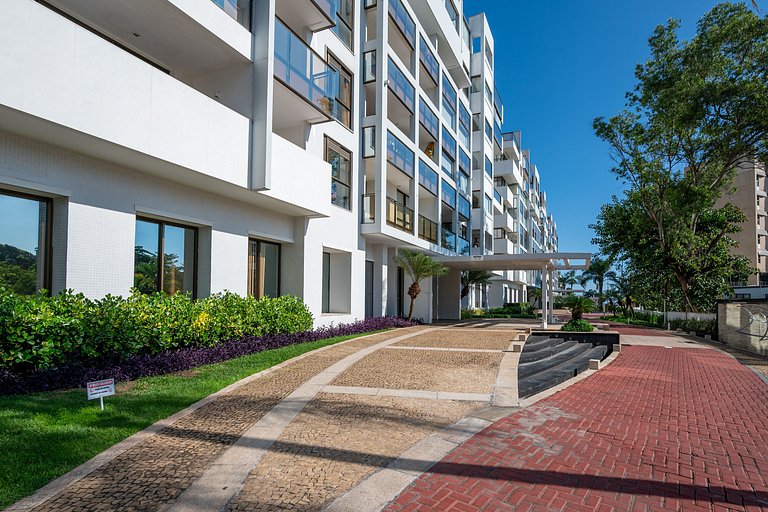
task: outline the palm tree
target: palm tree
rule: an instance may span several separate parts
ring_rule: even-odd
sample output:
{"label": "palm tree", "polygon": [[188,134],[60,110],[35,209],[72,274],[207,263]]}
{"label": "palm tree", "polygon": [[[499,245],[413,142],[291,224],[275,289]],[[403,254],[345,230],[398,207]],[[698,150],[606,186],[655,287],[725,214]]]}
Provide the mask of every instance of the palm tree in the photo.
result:
{"label": "palm tree", "polygon": [[614,273],[610,278],[610,280],[613,285],[613,289],[620,301],[623,305],[626,317],[632,316],[633,310],[633,304],[634,284],[631,274],[627,274],[625,273],[618,275]]}
{"label": "palm tree", "polygon": [[597,288],[600,310],[604,312],[603,301],[603,293],[605,280],[613,276],[615,277],[615,273],[610,270],[612,263],[612,259],[610,258],[603,259],[597,255],[593,255],[589,268],[582,272],[582,276],[594,282]]}
{"label": "palm tree", "polygon": [[485,284],[493,277],[493,273],[485,271],[478,271],[468,271],[462,272],[461,281],[462,286],[461,293],[461,299],[465,298],[469,294],[470,286],[477,284],[481,285]]}
{"label": "palm tree", "polygon": [[557,278],[559,286],[561,290],[569,289],[573,289],[573,285],[577,282],[574,271],[571,271],[563,273],[559,273]]}
{"label": "palm tree", "polygon": [[528,287],[527,291],[527,295],[528,301],[532,307],[536,307],[538,302],[541,297],[541,289],[534,287]]}
{"label": "palm tree", "polygon": [[574,295],[570,295],[564,299],[564,305],[571,310],[572,320],[580,320],[583,318],[583,314],[591,312],[594,306],[592,299],[585,297],[581,297]]}
{"label": "palm tree", "polygon": [[419,285],[420,281],[426,278],[445,275],[448,271],[446,266],[423,253],[408,249],[401,249],[394,258],[395,264],[402,269],[411,278],[412,282],[408,290],[408,294],[410,298],[410,304],[408,316],[408,320],[412,320],[415,301],[421,291]]}

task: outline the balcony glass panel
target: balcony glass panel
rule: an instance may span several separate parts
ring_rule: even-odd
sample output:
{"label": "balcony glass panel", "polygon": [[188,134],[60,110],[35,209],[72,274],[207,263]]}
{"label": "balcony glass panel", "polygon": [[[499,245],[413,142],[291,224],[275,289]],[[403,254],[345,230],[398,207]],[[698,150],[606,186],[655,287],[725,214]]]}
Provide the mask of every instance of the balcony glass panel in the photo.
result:
{"label": "balcony glass panel", "polygon": [[503,104],[497,87],[494,85],[494,106],[496,114],[499,119],[503,119]]}
{"label": "balcony glass panel", "polygon": [[439,83],[439,66],[438,62],[427,45],[425,40],[422,36],[420,39],[420,50],[419,48],[420,61],[436,85]]}
{"label": "balcony glass panel", "polygon": [[464,173],[470,174],[471,166],[470,158],[464,151],[460,149],[459,152],[459,160],[458,158],[459,166],[459,170]]}
{"label": "balcony glass panel", "polygon": [[407,12],[401,0],[389,0],[389,14],[400,31],[401,31],[411,48],[415,48],[416,36],[416,32],[415,23]]}
{"label": "balcony glass panel", "polygon": [[439,122],[437,116],[432,111],[422,98],[420,98],[420,102],[419,119],[421,124],[437,142],[439,138]]}
{"label": "balcony glass panel", "polygon": [[494,123],[494,141],[500,150],[503,146],[502,143],[502,134],[501,129],[499,125],[495,120]]}
{"label": "balcony glass panel", "polygon": [[468,199],[462,196],[458,196],[458,211],[459,215],[463,217],[465,221],[470,219],[471,211],[471,205]]}
{"label": "balcony glass panel", "polygon": [[388,132],[387,157],[388,162],[400,170],[408,176],[413,178],[414,172],[414,162],[415,156],[413,152],[395,136],[390,132]]}
{"label": "balcony glass panel", "polygon": [[453,161],[457,160],[456,159],[456,140],[445,127],[443,127],[442,134],[442,148]]}
{"label": "balcony glass panel", "polygon": [[502,137],[505,144],[509,141],[519,152],[520,142],[515,132],[507,132],[509,133],[504,133]]}
{"label": "balcony glass panel", "polygon": [[423,160],[419,159],[419,184],[436,197],[438,193],[438,176],[437,172],[430,168]]}
{"label": "balcony glass panel", "polygon": [[374,49],[373,51],[365,52],[363,56],[363,82],[368,83],[374,81],[376,78],[376,52]]}
{"label": "balcony glass panel", "polygon": [[502,201],[502,199],[500,193],[496,190],[494,188],[493,195],[497,202],[501,203]]}
{"label": "balcony glass panel", "polygon": [[433,243],[437,243],[438,237],[438,225],[431,220],[423,216],[419,215],[418,234],[419,238],[429,241]]}
{"label": "balcony glass panel", "polygon": [[493,177],[493,168],[492,163],[486,156],[485,159],[485,171],[488,176],[492,179]]}
{"label": "balcony glass panel", "polygon": [[413,112],[415,105],[415,89],[391,58],[389,60],[388,72],[389,83],[388,87],[405,106],[409,111]]}
{"label": "balcony glass panel", "polygon": [[459,172],[458,177],[458,182],[459,190],[468,196],[471,195],[470,180],[469,175],[463,172]]}
{"label": "balcony glass panel", "polygon": [[449,183],[444,180],[442,180],[441,200],[446,204],[452,208],[456,209],[456,196],[457,196],[455,188],[450,185]]}
{"label": "balcony glass panel", "polygon": [[362,203],[361,208],[362,214],[361,223],[366,224],[375,223],[375,194],[364,194],[362,197]]}
{"label": "balcony glass panel", "polygon": [[334,4],[331,8],[331,18],[335,23],[331,30],[335,33],[348,48],[352,50],[353,44],[353,8],[351,0],[330,0]]}
{"label": "balcony glass panel", "polygon": [[441,231],[441,246],[446,249],[452,251],[456,251],[456,236],[454,232],[444,227]]}
{"label": "balcony glass panel", "polygon": [[275,19],[275,56],[274,75],[289,88],[312,104],[320,110],[330,116],[334,114],[335,96],[338,86],[338,73],[281,22]]}
{"label": "balcony glass panel", "polygon": [[470,255],[470,242],[461,237],[458,237],[458,241],[457,252],[461,255]]}
{"label": "balcony glass panel", "polygon": [[470,132],[471,118],[470,114],[463,104],[459,103],[459,127],[458,125],[459,138],[466,148],[470,146]]}
{"label": "balcony glass panel", "polygon": [[456,91],[453,87],[445,74],[443,74],[442,85],[442,91],[443,97],[447,100],[449,105],[455,113],[457,105],[457,95]]}
{"label": "balcony glass panel", "polygon": [[387,223],[404,231],[411,233],[413,232],[413,210],[387,196]]}
{"label": "balcony glass panel", "polygon": [[369,126],[363,128],[362,133],[363,139],[362,156],[365,158],[375,157],[375,126]]}

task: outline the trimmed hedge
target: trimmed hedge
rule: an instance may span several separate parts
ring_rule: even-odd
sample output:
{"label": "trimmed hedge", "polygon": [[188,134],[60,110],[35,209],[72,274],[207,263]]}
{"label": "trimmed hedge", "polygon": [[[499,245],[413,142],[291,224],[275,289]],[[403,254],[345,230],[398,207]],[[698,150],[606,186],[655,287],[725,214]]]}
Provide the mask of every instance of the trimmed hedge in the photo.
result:
{"label": "trimmed hedge", "polygon": [[205,299],[195,300],[184,294],[168,295],[161,293],[146,295],[135,293],[126,298],[111,296],[96,300],[67,291],[55,296],[22,296],[0,288],[0,367],[16,372],[29,372],[77,362],[113,361],[137,354],[151,355],[178,348],[212,346],[226,339],[306,331],[312,328],[313,317],[301,300],[291,296],[258,299],[227,293],[217,294]]}
{"label": "trimmed hedge", "polygon": [[29,373],[19,373],[0,368],[0,395],[18,394],[84,387],[86,382],[108,378],[114,378],[118,381],[128,381],[143,377],[167,374],[191,369],[204,365],[216,363],[266,350],[338,336],[352,335],[387,329],[412,326],[417,324],[401,318],[387,317],[378,317],[352,323],[287,334],[269,334],[262,336],[247,336],[237,339],[233,339],[208,347],[190,347],[165,351],[155,354],[134,355],[122,360],[108,362],[99,366],[90,365],[80,362],[67,363],[56,368],[40,370]]}
{"label": "trimmed hedge", "polygon": [[563,325],[560,329],[561,331],[580,332],[591,332],[594,330],[594,326],[586,320],[579,319],[577,320],[573,319]]}

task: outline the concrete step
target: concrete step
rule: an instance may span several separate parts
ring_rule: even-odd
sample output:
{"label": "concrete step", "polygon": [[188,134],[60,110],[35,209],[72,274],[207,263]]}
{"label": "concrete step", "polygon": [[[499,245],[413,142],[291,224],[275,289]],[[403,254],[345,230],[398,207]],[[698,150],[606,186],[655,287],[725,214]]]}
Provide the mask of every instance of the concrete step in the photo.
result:
{"label": "concrete step", "polygon": [[537,340],[533,342],[531,342],[529,337],[524,345],[523,349],[523,353],[538,351],[544,349],[551,347],[564,342],[564,340],[556,338],[552,338],[546,337],[546,338]]}
{"label": "concrete step", "polygon": [[518,370],[518,378],[520,379],[526,376],[545,371],[558,366],[576,357],[592,348],[590,344],[576,342],[563,350],[547,357],[539,360],[519,365]]}
{"label": "concrete step", "polygon": [[521,378],[518,383],[519,397],[524,398],[531,396],[562,383],[584,371],[588,368],[590,359],[596,359],[603,360],[607,351],[607,347],[603,346],[589,348],[577,356],[559,365],[537,373]]}
{"label": "concrete step", "polygon": [[519,364],[525,364],[541,360],[550,357],[566,350],[578,344],[576,341],[567,341],[559,340],[562,342],[539,350],[531,351],[523,351],[519,360]]}

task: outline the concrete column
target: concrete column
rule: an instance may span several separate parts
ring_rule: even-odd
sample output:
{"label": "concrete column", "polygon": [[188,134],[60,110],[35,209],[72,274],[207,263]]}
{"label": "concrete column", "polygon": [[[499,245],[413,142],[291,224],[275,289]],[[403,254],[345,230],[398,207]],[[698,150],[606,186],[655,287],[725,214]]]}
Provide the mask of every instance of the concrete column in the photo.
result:
{"label": "concrete column", "polygon": [[439,278],[438,283],[439,287],[438,306],[438,318],[442,320],[460,320],[461,310],[460,287],[461,289],[460,271],[451,268],[448,274]]}
{"label": "concrete column", "polygon": [[[554,323],[554,292],[550,301],[549,300],[548,317],[549,322]],[[549,270],[548,275],[548,281],[554,290],[554,283],[553,272]]]}
{"label": "concrete column", "polygon": [[547,267],[543,265],[542,270],[542,276],[541,281],[542,285],[541,292],[541,307],[542,313],[541,328],[545,330],[548,326],[548,310],[549,288],[549,284],[547,278]]}

